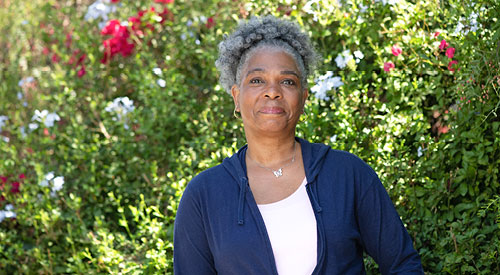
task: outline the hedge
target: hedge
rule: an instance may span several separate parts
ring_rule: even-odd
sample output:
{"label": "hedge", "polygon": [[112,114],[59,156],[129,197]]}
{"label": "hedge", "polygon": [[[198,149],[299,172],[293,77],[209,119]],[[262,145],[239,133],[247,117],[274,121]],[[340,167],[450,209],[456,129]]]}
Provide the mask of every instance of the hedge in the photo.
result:
{"label": "hedge", "polygon": [[[0,273],[138,273],[155,274],[172,273],[173,227],[178,202],[186,185],[194,175],[221,162],[245,143],[241,121],[233,117],[232,100],[217,83],[218,75],[214,65],[218,43],[241,19],[270,14],[298,22],[310,35],[323,60],[310,82],[311,93],[297,131],[298,136],[358,155],[376,170],[389,193],[421,256],[427,274],[500,274],[500,90],[500,21],[500,5],[494,1],[420,1],[388,0],[356,1],[317,0],[201,1],[146,0],[6,1],[0,3],[0,193]],[[377,265],[367,256],[365,265],[369,274],[378,274]]]}

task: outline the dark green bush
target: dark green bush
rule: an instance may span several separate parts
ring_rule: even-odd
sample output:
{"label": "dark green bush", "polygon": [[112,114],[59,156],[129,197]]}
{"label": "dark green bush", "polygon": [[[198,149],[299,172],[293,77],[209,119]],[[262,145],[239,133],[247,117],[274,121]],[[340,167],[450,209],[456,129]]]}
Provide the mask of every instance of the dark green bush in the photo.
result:
{"label": "dark green bush", "polygon": [[[395,204],[422,258],[424,269],[430,274],[500,274],[500,179],[500,106],[499,5],[494,1],[295,1],[177,1],[167,4],[144,0],[105,4],[116,9],[107,14],[108,18],[84,19],[94,1],[35,1],[0,2],[0,124],[0,273],[172,273],[172,234],[177,204],[187,183],[197,173],[219,163],[245,143],[241,122],[233,116],[232,99],[219,87],[214,64],[218,41],[236,25],[238,19],[269,13],[296,21],[309,33],[324,59],[311,83],[311,96],[297,131],[299,136],[357,154],[377,171]],[[102,62],[108,49],[102,43],[113,35],[102,35],[100,25],[112,19],[128,23],[130,53],[126,48]],[[367,257],[366,264],[369,273],[377,273],[376,264]],[[332,81],[328,89],[317,88],[324,81]]]}

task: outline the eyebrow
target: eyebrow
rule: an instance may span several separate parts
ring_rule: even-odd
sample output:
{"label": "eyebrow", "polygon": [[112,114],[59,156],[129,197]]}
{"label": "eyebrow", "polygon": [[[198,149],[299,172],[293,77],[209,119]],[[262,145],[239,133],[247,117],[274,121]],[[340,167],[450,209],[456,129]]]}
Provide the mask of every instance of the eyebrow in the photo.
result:
{"label": "eyebrow", "polygon": [[[299,78],[299,75],[294,71],[284,70],[286,71],[282,71],[279,73],[283,74],[288,75],[286,74],[297,76],[295,77]],[[261,72],[265,71],[264,69],[260,68],[255,68],[253,69],[248,71],[246,76],[247,76],[255,72]]]}
{"label": "eyebrow", "polygon": [[296,76],[298,79],[299,77],[299,75],[294,71],[282,71],[279,73],[284,74],[290,74]]}
{"label": "eyebrow", "polygon": [[247,76],[251,74],[252,73],[259,71],[261,72],[265,70],[261,68],[255,68],[253,69],[248,71],[246,75]]}

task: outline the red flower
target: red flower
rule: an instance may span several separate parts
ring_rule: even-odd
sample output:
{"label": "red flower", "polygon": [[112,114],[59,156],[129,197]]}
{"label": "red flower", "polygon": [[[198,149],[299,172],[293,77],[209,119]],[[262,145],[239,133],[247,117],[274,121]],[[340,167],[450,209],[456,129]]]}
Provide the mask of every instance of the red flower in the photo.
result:
{"label": "red flower", "polygon": [[436,31],[433,35],[434,38],[437,38],[439,35],[441,33]]}
{"label": "red flower", "polygon": [[166,4],[171,3],[175,0],[155,0],[156,3]]}
{"label": "red flower", "polygon": [[160,13],[158,15],[163,19],[159,22],[162,23],[164,23],[165,20],[168,20],[173,21],[173,13],[171,13],[167,8],[163,8],[165,9]]}
{"label": "red flower", "polygon": [[49,132],[47,128],[44,128],[43,132],[45,136],[49,136]]}
{"label": "red flower", "polygon": [[6,183],[7,181],[7,177],[1,176],[0,175],[0,180],[2,183]]}
{"label": "red flower", "polygon": [[206,27],[209,29],[213,27],[214,25],[215,27],[215,23],[213,17],[209,17],[207,20]]}
{"label": "red flower", "polygon": [[120,27],[122,27],[119,21],[115,19],[111,20],[110,20],[101,31],[101,34],[104,35],[113,35],[120,30]]}
{"label": "red flower", "polygon": [[385,62],[384,65],[384,71],[388,72],[392,69],[396,67],[395,66],[392,62]]}
{"label": "red flower", "polygon": [[133,31],[135,31],[139,30],[141,26],[141,22],[140,17],[142,16],[137,16],[139,17],[129,17],[128,21],[130,26]]}
{"label": "red flower", "polygon": [[402,49],[400,48],[396,45],[392,46],[391,50],[393,55],[395,56],[399,56],[402,52]]}
{"label": "red flower", "polygon": [[80,69],[79,71],[78,69],[77,75],[79,78],[83,77],[86,73],[85,67],[83,64]]}
{"label": "red flower", "polygon": [[451,67],[453,66],[453,65],[458,63],[458,61],[454,60],[453,60],[449,62],[448,66],[448,70],[453,71],[457,70]]}
{"label": "red flower", "polygon": [[84,54],[86,53],[82,54],[79,58],[77,62],[77,65],[81,65],[85,59],[86,58],[86,54]]}
{"label": "red flower", "polygon": [[117,3],[121,0],[111,0],[112,3]]}
{"label": "red flower", "polygon": [[21,173],[20,175],[19,173],[19,179],[25,179],[26,178],[25,174]]}
{"label": "red flower", "polygon": [[445,54],[446,54],[447,57],[451,59],[453,58],[455,52],[455,48],[451,47],[447,49]]}
{"label": "red flower", "polygon": [[134,44],[129,42],[130,33],[127,27],[121,25],[118,20],[110,20],[106,26],[102,29],[101,34],[106,35],[112,35],[112,38],[103,41],[104,48],[104,55],[100,62],[107,63],[110,58],[119,53],[123,56],[127,56],[131,54],[134,48]]}
{"label": "red flower", "polygon": [[20,183],[16,181],[17,182],[13,182],[12,184],[11,193],[15,193],[14,194],[21,192],[19,191]]}
{"label": "red flower", "polygon": [[50,50],[46,47],[44,47],[42,51],[42,52],[44,55],[48,55],[50,52]]}
{"label": "red flower", "polygon": [[71,48],[70,47],[72,43],[72,37],[71,33],[68,33],[66,36],[65,45],[67,48]]}
{"label": "red flower", "polygon": [[449,127],[447,126],[439,126],[438,129],[438,134],[444,134],[448,132],[449,132]]}
{"label": "red flower", "polygon": [[54,53],[55,54],[53,54],[51,59],[53,63],[58,63],[59,61],[59,56],[58,55]]}
{"label": "red flower", "polygon": [[439,48],[441,49],[439,50],[443,50],[445,49],[450,45],[443,39],[440,44]]}

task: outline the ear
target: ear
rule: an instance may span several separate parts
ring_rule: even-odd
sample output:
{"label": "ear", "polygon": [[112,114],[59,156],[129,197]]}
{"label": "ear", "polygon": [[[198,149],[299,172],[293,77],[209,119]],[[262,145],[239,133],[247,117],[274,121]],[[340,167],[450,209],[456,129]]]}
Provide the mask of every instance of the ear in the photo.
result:
{"label": "ear", "polygon": [[309,93],[308,89],[304,89],[303,94],[303,103],[302,101],[303,106],[304,106],[309,94]]}
{"label": "ear", "polygon": [[239,88],[235,83],[231,88],[231,94],[233,98],[233,103],[234,101],[236,111],[240,111],[239,108],[239,92],[240,94]]}

